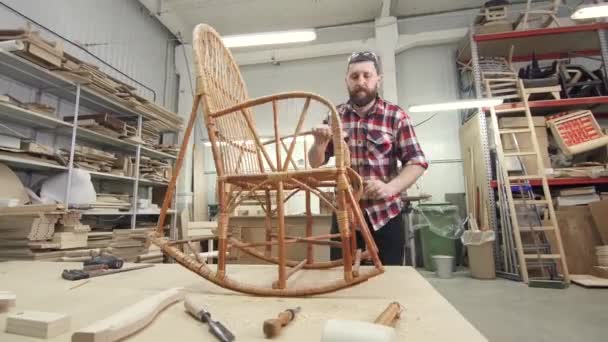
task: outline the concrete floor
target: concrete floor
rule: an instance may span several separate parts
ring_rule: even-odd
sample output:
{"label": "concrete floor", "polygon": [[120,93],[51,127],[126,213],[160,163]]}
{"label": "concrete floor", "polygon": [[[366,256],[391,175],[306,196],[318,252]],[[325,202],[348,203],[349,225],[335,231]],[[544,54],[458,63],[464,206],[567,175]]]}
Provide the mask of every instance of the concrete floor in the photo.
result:
{"label": "concrete floor", "polygon": [[567,341],[604,342],[608,341],[608,289],[587,289],[574,284],[564,290],[530,288],[522,283],[498,278],[494,280],[476,280],[471,278],[466,270],[456,272],[452,279],[438,279],[434,273],[419,269],[420,273],[491,342],[514,341],[556,342]]}

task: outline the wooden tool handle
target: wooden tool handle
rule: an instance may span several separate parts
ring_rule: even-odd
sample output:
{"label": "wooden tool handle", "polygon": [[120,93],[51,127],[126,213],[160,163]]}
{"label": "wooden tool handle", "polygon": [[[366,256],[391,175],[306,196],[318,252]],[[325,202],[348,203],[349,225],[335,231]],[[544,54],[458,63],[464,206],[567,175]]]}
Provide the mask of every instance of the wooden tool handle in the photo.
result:
{"label": "wooden tool handle", "polygon": [[204,308],[200,307],[197,307],[194,300],[189,296],[186,296],[184,300],[184,306],[187,311],[192,315],[197,318],[200,319],[198,315],[201,311]]}
{"label": "wooden tool handle", "polygon": [[271,338],[276,337],[279,333],[282,327],[288,324],[294,318],[294,314],[292,310],[287,310],[280,313],[277,318],[271,319],[264,321],[263,328],[264,333],[267,338]]}
{"label": "wooden tool handle", "polygon": [[388,326],[393,326],[396,320],[400,318],[401,306],[398,302],[392,302],[376,319],[374,323],[383,325]]}

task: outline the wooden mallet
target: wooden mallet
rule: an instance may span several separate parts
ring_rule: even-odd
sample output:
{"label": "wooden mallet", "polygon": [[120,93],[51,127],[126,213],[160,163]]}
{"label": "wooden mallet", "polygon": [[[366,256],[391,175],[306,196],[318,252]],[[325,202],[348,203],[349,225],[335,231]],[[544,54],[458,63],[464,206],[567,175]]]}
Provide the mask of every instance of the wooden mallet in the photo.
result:
{"label": "wooden mallet", "polygon": [[277,336],[280,332],[282,328],[291,322],[295,318],[296,314],[300,311],[300,307],[293,309],[288,309],[280,313],[277,318],[269,319],[265,321],[264,320],[263,329],[266,338],[273,338]]}
{"label": "wooden mallet", "polygon": [[324,328],[321,341],[324,342],[397,342],[397,335],[393,326],[400,317],[401,311],[401,305],[397,302],[392,302],[376,319],[373,323],[359,321],[345,320],[328,320]]}

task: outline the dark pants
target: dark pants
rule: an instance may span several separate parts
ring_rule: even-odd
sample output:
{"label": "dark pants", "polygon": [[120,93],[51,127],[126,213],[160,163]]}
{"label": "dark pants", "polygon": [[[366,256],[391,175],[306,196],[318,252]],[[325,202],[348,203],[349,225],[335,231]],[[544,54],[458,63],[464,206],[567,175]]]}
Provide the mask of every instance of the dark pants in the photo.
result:
{"label": "dark pants", "polygon": [[[383,227],[376,231],[373,228],[366,213],[365,218],[368,226],[378,248],[379,252],[379,257],[383,265],[402,265],[405,245],[405,234],[402,215],[398,215],[387,222]],[[342,249],[334,247],[330,249],[330,260],[342,259]],[[356,233],[356,244],[358,249],[366,250],[362,234],[358,231]],[[332,217],[332,221],[331,234],[340,233],[335,213]]]}

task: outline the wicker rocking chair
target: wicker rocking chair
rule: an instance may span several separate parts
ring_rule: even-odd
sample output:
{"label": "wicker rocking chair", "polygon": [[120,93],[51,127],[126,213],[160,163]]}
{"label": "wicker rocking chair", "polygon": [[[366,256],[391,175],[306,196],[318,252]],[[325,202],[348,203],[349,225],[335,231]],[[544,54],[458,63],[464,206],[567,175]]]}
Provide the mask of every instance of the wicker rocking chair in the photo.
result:
{"label": "wicker rocking chair", "polygon": [[[331,292],[360,283],[384,271],[373,239],[358,204],[363,186],[361,178],[349,167],[348,148],[341,137],[342,127],[335,107],[327,100],[315,94],[302,92],[282,93],[250,100],[237,65],[216,31],[208,25],[200,24],[195,28],[193,45],[197,75],[197,88],[192,110],[172,177],[165,196],[157,229],[150,237],[151,242],[161,247],[163,252],[191,271],[224,288],[254,295],[269,296],[307,296]],[[197,239],[172,241],[164,237],[163,230],[166,214],[169,208],[188,142],[201,104],[216,166],[219,202],[218,237],[218,262],[215,270],[195,253],[186,253],[186,247],[192,248]],[[311,132],[303,132],[303,123],[313,103],[330,113],[336,167],[310,168],[299,168],[293,156],[296,139]],[[229,215],[246,196],[263,192],[262,200],[255,196],[266,215],[265,241],[244,241],[228,234]],[[227,271],[227,254],[230,249],[237,249],[263,261],[278,265],[277,279],[267,281],[265,286],[241,282]],[[298,192],[306,192],[307,236],[288,236],[286,232],[284,202]],[[312,235],[311,195],[316,196],[336,213],[340,234]],[[262,105],[272,106],[272,119],[267,115],[266,120],[273,120],[274,133],[273,138],[262,140],[252,117],[254,107],[257,112]],[[299,278],[305,278],[309,269],[327,269],[342,266],[343,273],[330,272],[312,285],[288,284],[288,278],[298,272],[302,272]],[[340,247],[344,259],[331,261],[314,261],[313,246]],[[279,112],[281,101],[303,101],[299,117],[282,117]],[[306,258],[302,260],[287,260],[287,249],[296,244],[306,244]],[[359,227],[366,244],[366,251],[356,249],[355,226]],[[333,187],[337,191],[335,204],[320,191],[318,187]],[[293,134],[283,135],[279,133],[280,119],[296,128]],[[363,259],[372,260],[374,267],[359,267]],[[276,193],[276,204],[273,210],[270,193]],[[271,144],[275,144],[276,154],[266,148]],[[271,226],[276,220],[276,230]]]}

